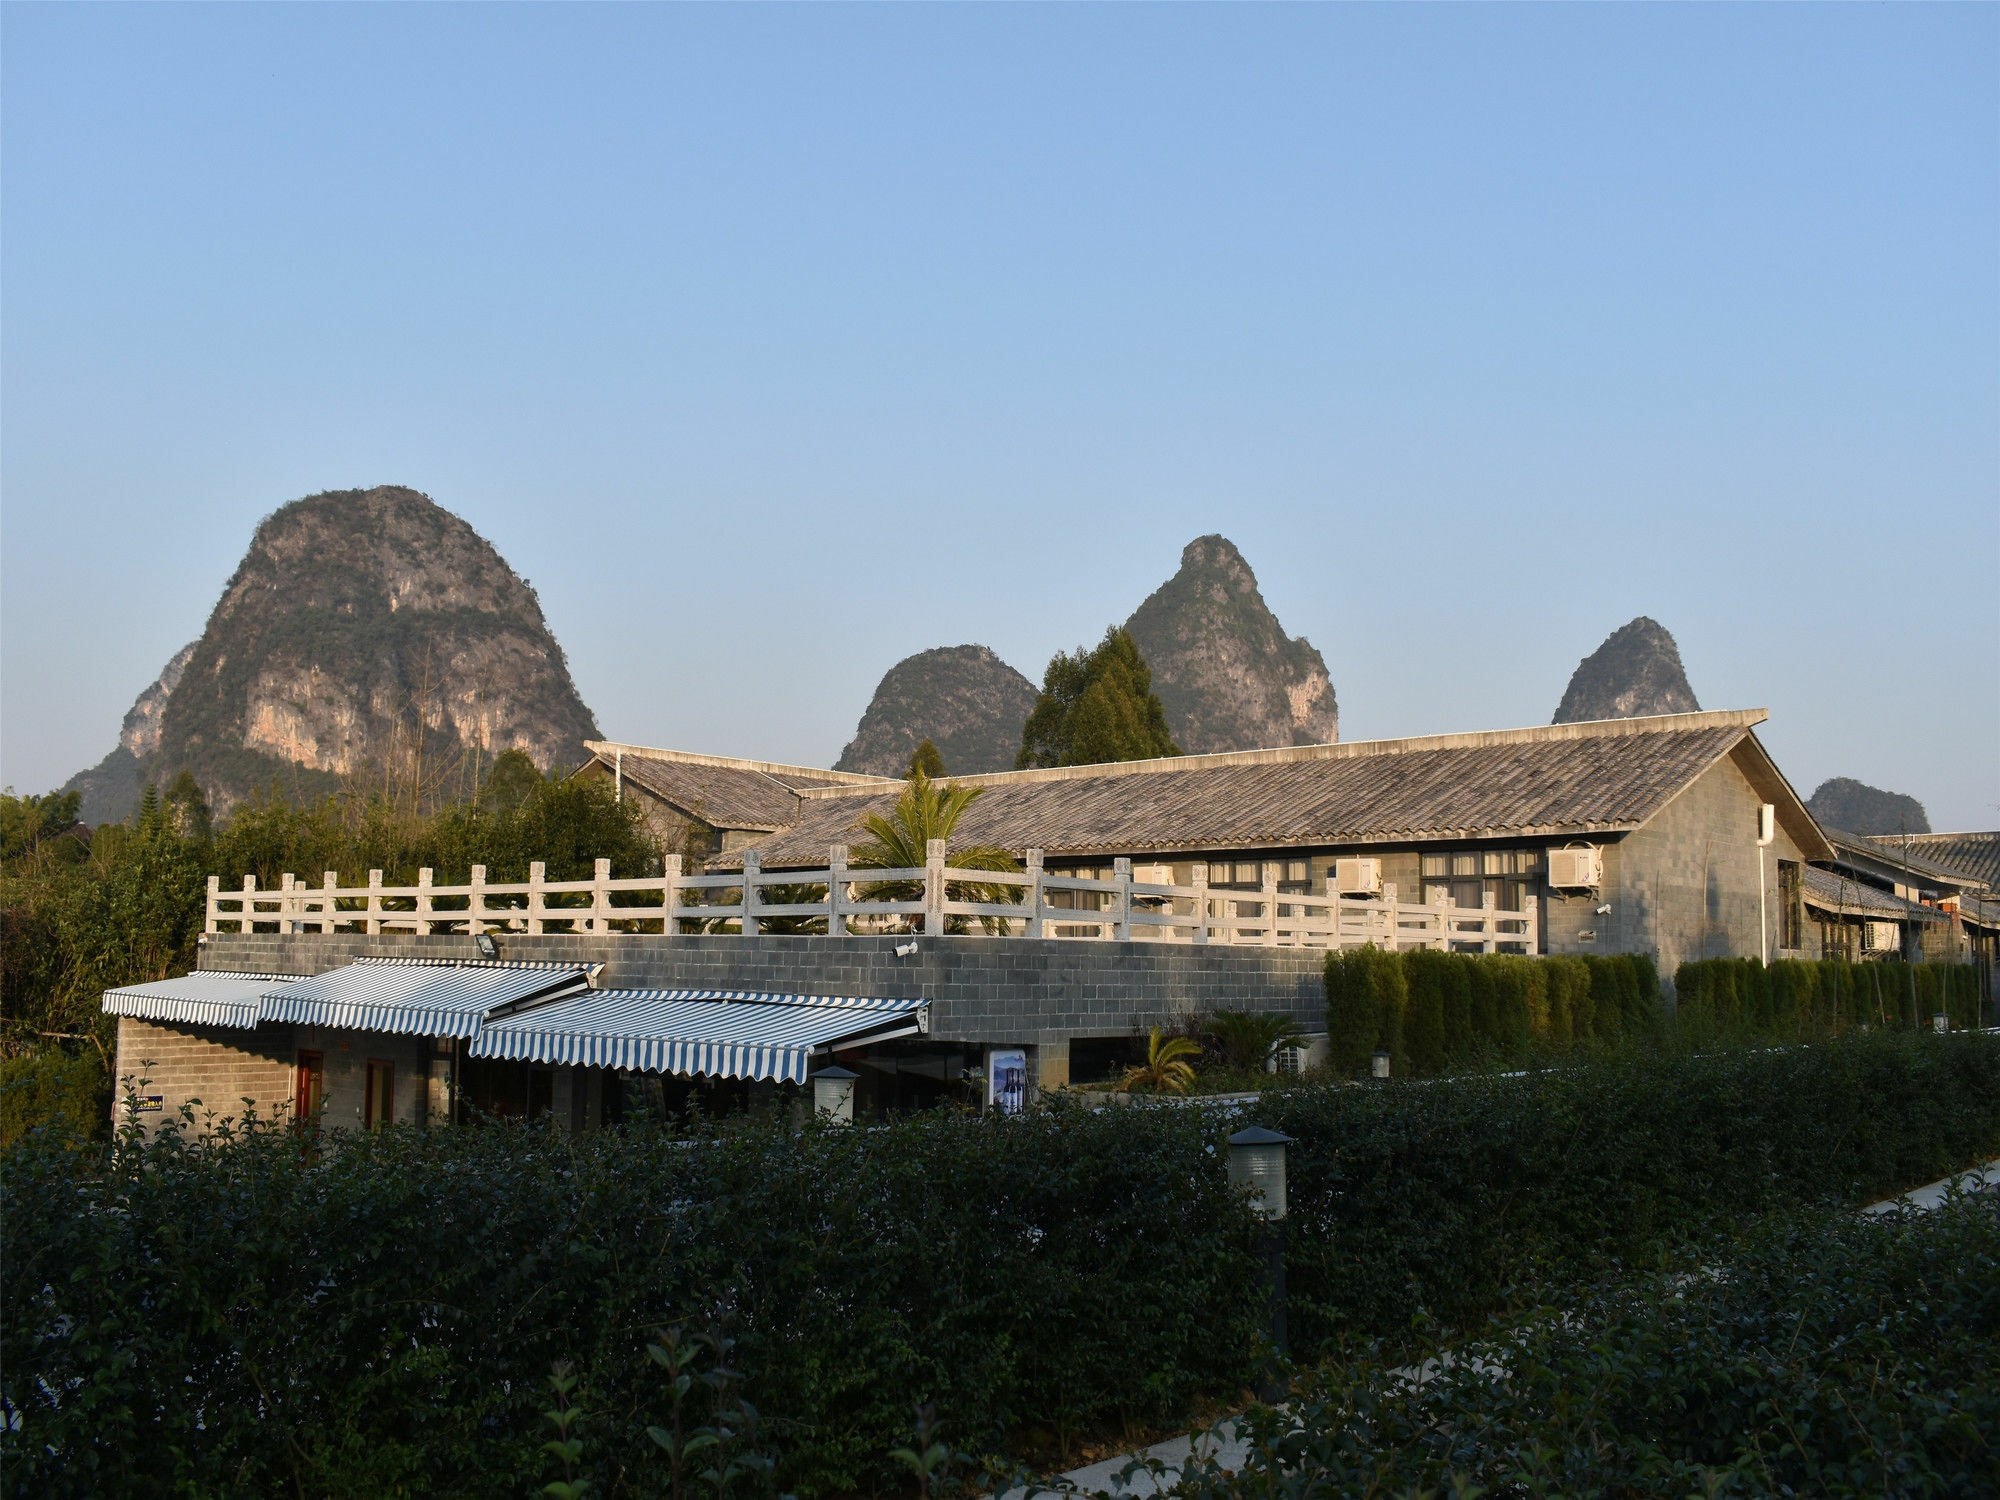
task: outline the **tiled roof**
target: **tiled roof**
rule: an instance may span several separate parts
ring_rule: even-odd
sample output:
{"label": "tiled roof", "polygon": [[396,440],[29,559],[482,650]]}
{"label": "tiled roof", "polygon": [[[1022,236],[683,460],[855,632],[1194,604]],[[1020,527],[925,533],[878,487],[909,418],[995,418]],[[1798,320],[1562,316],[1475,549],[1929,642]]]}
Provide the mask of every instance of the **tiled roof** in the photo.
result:
{"label": "tiled roof", "polygon": [[1824,831],[1837,852],[1836,861],[1903,879],[1903,883],[1936,886],[1951,890],[1977,884],[1973,877],[1929,858],[1913,847],[1906,854],[1900,836],[1865,836],[1830,828]]}
{"label": "tiled roof", "polygon": [[1936,922],[1947,920],[1943,913],[1826,870],[1807,865],[1802,874],[1803,898],[1807,905],[1829,914],[1886,920]]}
{"label": "tiled roof", "polygon": [[[1568,837],[1636,829],[1707,768],[1748,740],[1762,713],[1694,714],[1468,735],[1319,746],[961,778],[985,789],[959,822],[953,842],[997,844],[1018,851],[1037,846],[1052,854],[1165,852],[1504,837]],[[859,818],[892,807],[894,792],[814,792],[803,798],[798,820],[759,845],[766,868],[823,864],[830,843],[852,843]]]}
{"label": "tiled roof", "polygon": [[[2000,831],[1912,834],[1907,840],[1910,853],[1954,872],[1983,882],[1989,890],[2000,892]],[[1901,835],[1883,835],[1870,838],[1899,856],[1905,841]]]}
{"label": "tiled roof", "polygon": [[595,760],[608,769],[618,767],[623,779],[715,828],[772,832],[797,819],[800,805],[798,790],[855,786],[863,789],[900,784],[880,779],[769,763],[652,750],[594,742],[589,745]]}

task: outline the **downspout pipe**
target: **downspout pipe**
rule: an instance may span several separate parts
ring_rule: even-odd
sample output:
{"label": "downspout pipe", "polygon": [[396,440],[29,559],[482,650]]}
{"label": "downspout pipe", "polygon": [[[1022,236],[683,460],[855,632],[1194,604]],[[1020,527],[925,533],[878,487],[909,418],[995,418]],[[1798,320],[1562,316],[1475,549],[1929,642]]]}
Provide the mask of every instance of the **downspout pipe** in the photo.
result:
{"label": "downspout pipe", "polygon": [[1775,808],[1773,804],[1765,803],[1759,805],[1757,845],[1758,853],[1760,925],[1760,962],[1768,966],[1770,949],[1768,939],[1767,894],[1764,850],[1773,843],[1775,836]]}

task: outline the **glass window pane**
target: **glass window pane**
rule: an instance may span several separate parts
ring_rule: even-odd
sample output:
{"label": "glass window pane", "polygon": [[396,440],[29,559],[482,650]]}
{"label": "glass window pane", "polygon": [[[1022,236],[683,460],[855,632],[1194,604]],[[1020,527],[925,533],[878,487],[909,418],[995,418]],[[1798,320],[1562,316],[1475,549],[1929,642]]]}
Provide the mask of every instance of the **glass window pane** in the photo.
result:
{"label": "glass window pane", "polygon": [[1452,875],[1456,877],[1469,877],[1479,874],[1477,856],[1470,854],[1461,854],[1452,856]]}
{"label": "glass window pane", "polygon": [[1486,851],[1483,855],[1483,874],[1491,876],[1507,873],[1508,857],[1506,851]]}
{"label": "glass window pane", "polygon": [[1440,854],[1423,854],[1421,862],[1421,874],[1425,877],[1441,877],[1447,874],[1447,856]]}

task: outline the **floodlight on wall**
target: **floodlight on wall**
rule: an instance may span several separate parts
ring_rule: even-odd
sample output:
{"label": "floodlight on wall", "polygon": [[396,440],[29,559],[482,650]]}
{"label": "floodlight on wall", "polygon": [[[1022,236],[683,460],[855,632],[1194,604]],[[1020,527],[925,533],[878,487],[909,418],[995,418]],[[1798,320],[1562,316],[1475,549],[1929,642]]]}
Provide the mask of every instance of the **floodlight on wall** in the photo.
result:
{"label": "floodlight on wall", "polygon": [[836,1064],[819,1071],[813,1077],[815,1112],[838,1123],[853,1124],[853,1105],[854,1084],[859,1075]]}
{"label": "floodlight on wall", "polygon": [[1386,1049],[1374,1051],[1372,1058],[1372,1076],[1377,1079],[1388,1079],[1391,1075],[1392,1053]]}
{"label": "floodlight on wall", "polygon": [[895,945],[893,951],[896,957],[903,958],[916,954],[918,950],[918,943],[913,940],[907,943]]}
{"label": "floodlight on wall", "polygon": [[481,956],[487,959],[496,959],[499,955],[499,950],[496,938],[490,933],[480,932],[475,935],[475,944]]}
{"label": "floodlight on wall", "polygon": [[1286,1214],[1286,1150],[1291,1138],[1279,1132],[1260,1126],[1251,1126],[1228,1137],[1228,1179],[1233,1188],[1248,1188],[1252,1191],[1251,1208],[1259,1217],[1268,1220],[1282,1220]]}

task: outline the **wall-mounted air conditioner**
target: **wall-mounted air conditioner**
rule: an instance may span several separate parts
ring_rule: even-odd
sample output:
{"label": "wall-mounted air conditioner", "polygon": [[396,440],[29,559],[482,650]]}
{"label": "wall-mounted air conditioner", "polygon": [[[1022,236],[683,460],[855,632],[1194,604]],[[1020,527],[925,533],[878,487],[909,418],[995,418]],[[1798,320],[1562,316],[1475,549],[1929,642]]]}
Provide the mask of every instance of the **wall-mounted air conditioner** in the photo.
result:
{"label": "wall-mounted air conditioner", "polygon": [[1900,950],[1900,931],[1898,923],[1886,921],[1868,921],[1863,925],[1862,942],[1863,952],[1891,952]]}
{"label": "wall-mounted air conditioner", "polygon": [[1558,889],[1596,889],[1603,885],[1602,850],[1592,847],[1552,849],[1547,851],[1549,886]]}
{"label": "wall-mounted air conditioner", "polygon": [[1382,890],[1381,860],[1377,858],[1344,857],[1336,859],[1333,884],[1335,895],[1377,896]]}

